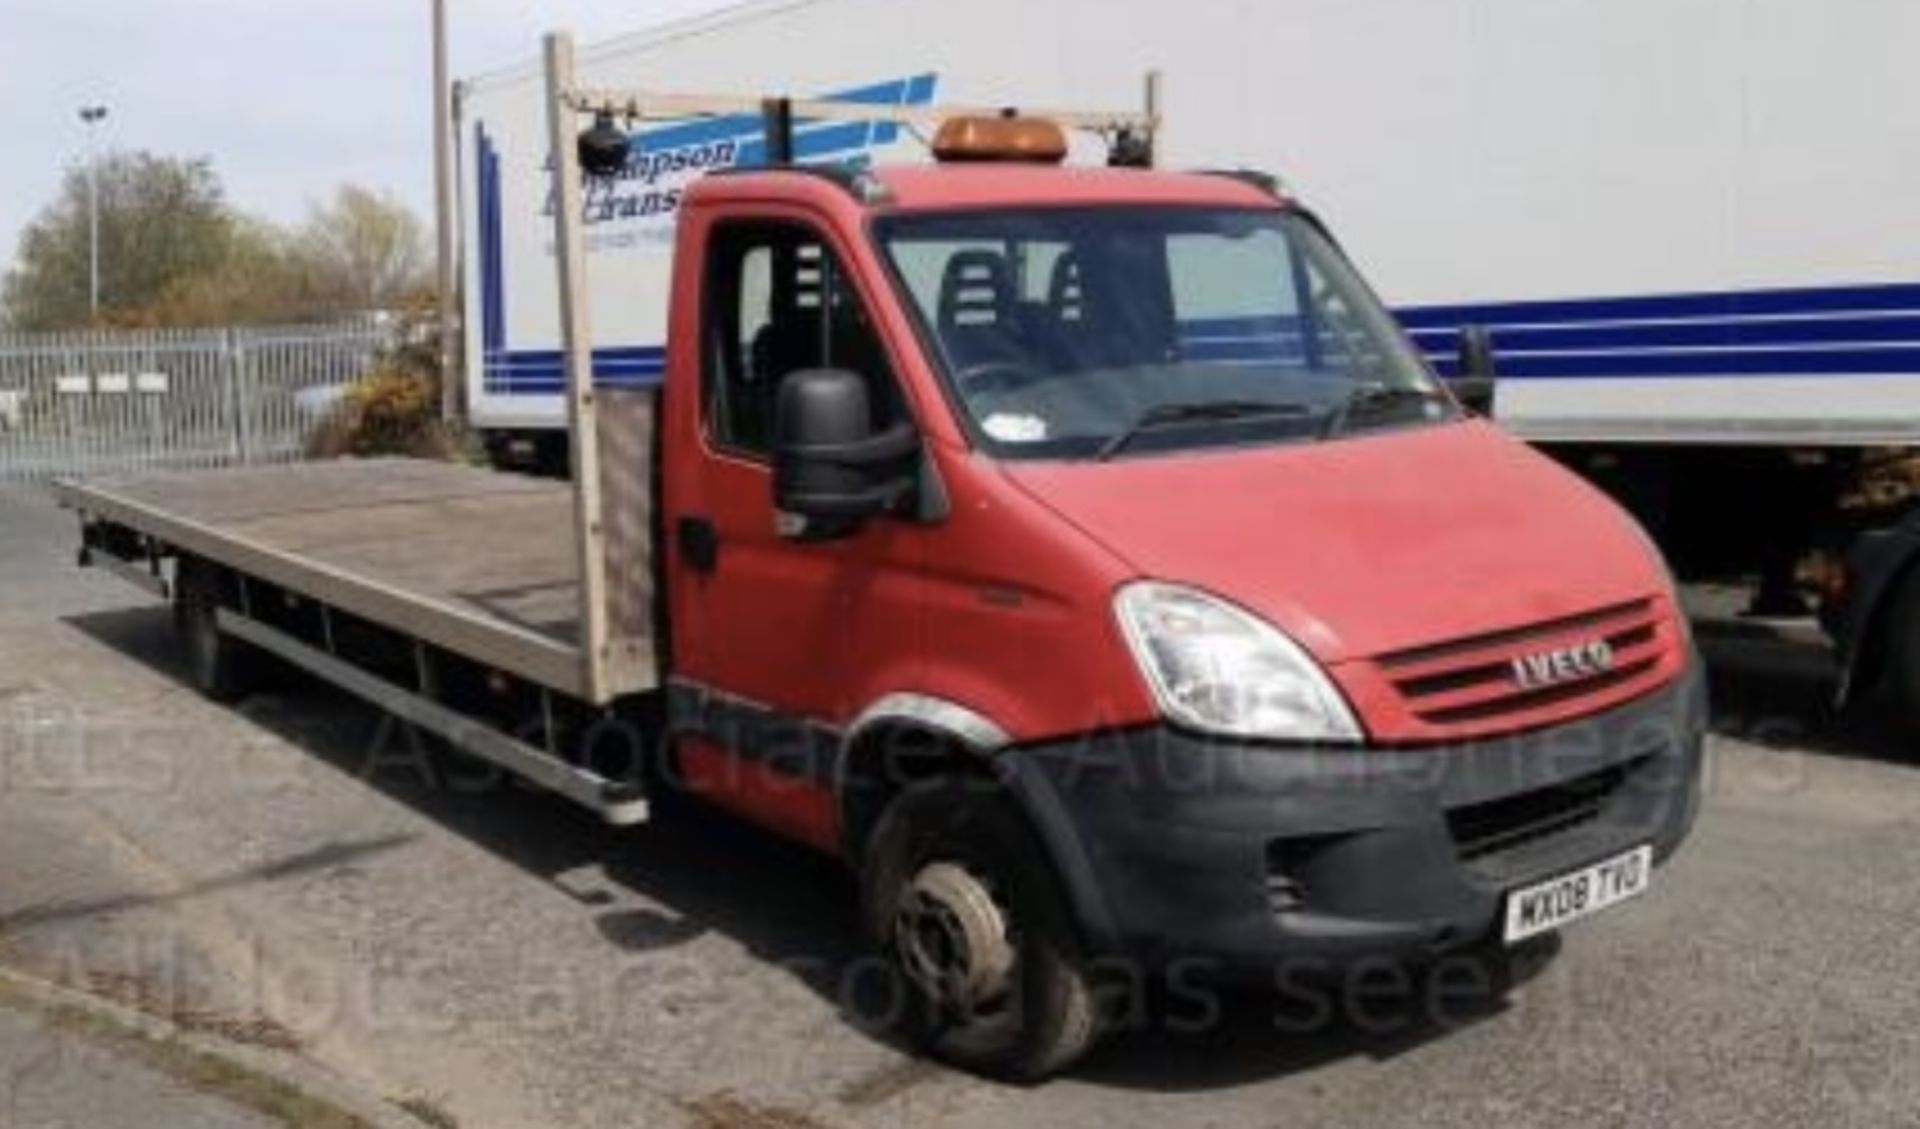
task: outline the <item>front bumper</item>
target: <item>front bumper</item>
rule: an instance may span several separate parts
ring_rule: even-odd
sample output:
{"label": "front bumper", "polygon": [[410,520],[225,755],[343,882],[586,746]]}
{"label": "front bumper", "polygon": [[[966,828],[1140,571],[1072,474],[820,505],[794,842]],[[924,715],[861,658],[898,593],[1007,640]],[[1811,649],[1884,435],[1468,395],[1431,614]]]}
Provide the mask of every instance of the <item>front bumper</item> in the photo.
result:
{"label": "front bumper", "polygon": [[1006,763],[1052,855],[1094,953],[1163,967],[1178,959],[1254,973],[1297,959],[1337,967],[1371,957],[1414,958],[1477,942],[1496,928],[1508,890],[1649,843],[1663,862],[1687,835],[1698,809],[1707,695],[1697,660],[1678,682],[1606,713],[1553,728],[1458,746],[1405,749],[1293,749],[1209,740],[1160,726],[1010,751]]}

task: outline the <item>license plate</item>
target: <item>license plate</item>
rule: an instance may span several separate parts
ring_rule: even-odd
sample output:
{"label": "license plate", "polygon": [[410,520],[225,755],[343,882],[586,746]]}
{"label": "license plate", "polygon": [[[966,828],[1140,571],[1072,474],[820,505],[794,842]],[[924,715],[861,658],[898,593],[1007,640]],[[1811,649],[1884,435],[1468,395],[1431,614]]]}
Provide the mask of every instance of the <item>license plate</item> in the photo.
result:
{"label": "license plate", "polygon": [[1504,940],[1511,944],[1556,928],[1641,894],[1648,888],[1652,869],[1652,846],[1644,846],[1584,868],[1511,892],[1507,899]]}

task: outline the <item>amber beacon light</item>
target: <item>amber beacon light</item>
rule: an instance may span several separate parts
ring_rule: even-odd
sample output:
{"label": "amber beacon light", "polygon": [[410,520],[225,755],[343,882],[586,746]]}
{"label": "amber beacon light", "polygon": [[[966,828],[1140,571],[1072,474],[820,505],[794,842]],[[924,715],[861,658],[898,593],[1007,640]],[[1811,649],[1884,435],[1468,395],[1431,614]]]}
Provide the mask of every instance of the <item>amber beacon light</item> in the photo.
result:
{"label": "amber beacon light", "polygon": [[1061,163],[1067,155],[1067,141],[1061,127],[1049,120],[1012,116],[962,116],[946,120],[937,131],[931,147],[935,157],[942,162],[1010,162]]}

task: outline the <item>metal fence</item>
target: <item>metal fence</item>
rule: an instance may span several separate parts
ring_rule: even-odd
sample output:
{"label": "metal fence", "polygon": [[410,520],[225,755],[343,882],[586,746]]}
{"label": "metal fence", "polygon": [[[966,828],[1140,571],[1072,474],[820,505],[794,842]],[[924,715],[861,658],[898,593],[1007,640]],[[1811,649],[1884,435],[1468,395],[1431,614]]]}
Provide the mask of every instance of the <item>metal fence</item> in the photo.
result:
{"label": "metal fence", "polygon": [[185,468],[297,460],[308,438],[352,381],[369,369],[389,335],[377,322],[259,329],[112,331],[54,334],[0,334],[0,480],[33,480],[131,470]]}

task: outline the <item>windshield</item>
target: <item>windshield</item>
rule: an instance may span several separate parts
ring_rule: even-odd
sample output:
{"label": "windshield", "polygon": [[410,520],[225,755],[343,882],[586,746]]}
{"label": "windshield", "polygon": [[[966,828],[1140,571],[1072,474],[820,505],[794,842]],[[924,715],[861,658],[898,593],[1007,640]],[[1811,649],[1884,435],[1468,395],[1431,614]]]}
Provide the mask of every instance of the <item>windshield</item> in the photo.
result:
{"label": "windshield", "polygon": [[980,444],[1004,457],[1099,458],[1205,446],[1322,439],[1374,427],[1438,421],[1458,415],[1384,310],[1311,222],[1278,210],[1144,207],[1102,207],[904,216],[881,221],[878,235]]}

